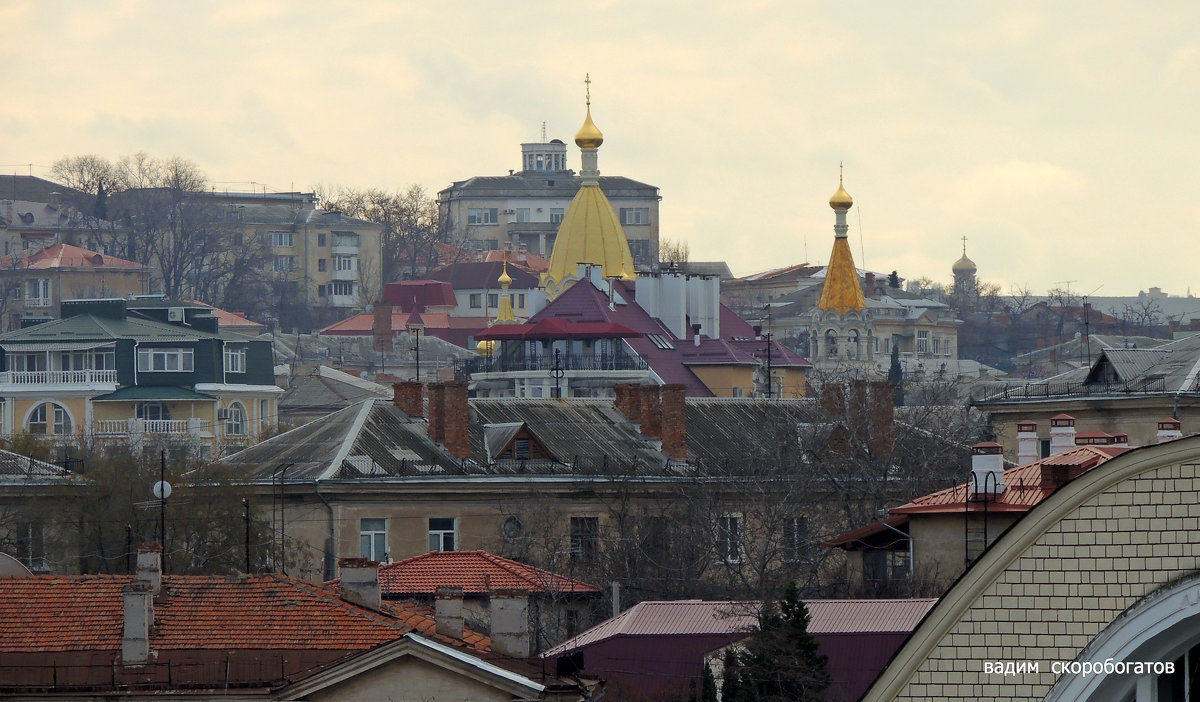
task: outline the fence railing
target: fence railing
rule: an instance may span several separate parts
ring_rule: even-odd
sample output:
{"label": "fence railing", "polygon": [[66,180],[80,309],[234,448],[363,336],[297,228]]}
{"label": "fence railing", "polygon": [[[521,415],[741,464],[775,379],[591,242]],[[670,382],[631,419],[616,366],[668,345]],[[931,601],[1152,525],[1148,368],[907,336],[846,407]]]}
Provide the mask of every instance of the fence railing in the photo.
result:
{"label": "fence railing", "polygon": [[[984,387],[974,402],[982,402],[1059,397],[1124,394],[1150,394],[1167,392],[1167,385],[1163,377],[1125,382],[1080,382],[1005,384],[989,384]],[[1192,385],[1190,391],[1195,392],[1200,386],[1200,380]]]}
{"label": "fence railing", "polygon": [[[455,377],[461,379],[467,379],[474,373],[516,372],[525,371],[551,371],[555,365],[554,355],[543,356],[511,358],[504,357],[459,359],[455,361]],[[595,356],[591,355],[559,355],[560,368],[565,371],[612,371],[647,370],[648,364],[642,356],[633,354]]]}
{"label": "fence railing", "polygon": [[170,420],[115,419],[117,420],[95,420],[93,425],[95,434],[99,436],[111,436],[137,434],[182,435],[211,434],[213,422],[193,419]]}
{"label": "fence railing", "polygon": [[103,383],[117,383],[117,370],[94,370],[88,369],[83,370],[18,371],[6,371],[0,374],[0,384],[25,385],[61,385]]}

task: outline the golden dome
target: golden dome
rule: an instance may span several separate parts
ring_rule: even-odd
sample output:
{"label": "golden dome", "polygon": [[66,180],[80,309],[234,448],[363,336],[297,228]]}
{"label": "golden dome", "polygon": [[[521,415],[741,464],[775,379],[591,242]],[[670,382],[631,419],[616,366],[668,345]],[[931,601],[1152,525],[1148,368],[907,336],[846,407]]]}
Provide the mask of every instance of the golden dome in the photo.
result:
{"label": "golden dome", "polygon": [[842,211],[849,210],[853,204],[853,199],[844,188],[840,176],[839,179],[839,188],[830,199],[829,203],[832,209]]}
{"label": "golden dome", "polygon": [[575,142],[580,148],[587,149],[594,149],[599,147],[603,142],[603,135],[594,123],[590,114],[590,105],[588,105],[585,121],[575,136]]}
{"label": "golden dome", "polygon": [[583,185],[564,214],[550,258],[548,270],[542,276],[542,286],[546,288],[551,299],[564,290],[570,282],[579,279],[578,267],[581,263],[601,266],[603,278],[635,279],[636,274],[630,248],[618,216],[611,204],[598,185]]}
{"label": "golden dome", "polygon": [[953,272],[973,272],[977,271],[977,266],[972,260],[968,258],[964,252],[963,256],[953,264],[952,269]]}
{"label": "golden dome", "polygon": [[503,270],[501,275],[497,281],[502,288],[507,289],[511,284],[513,280],[507,272],[506,263],[505,260]]}
{"label": "golden dome", "polygon": [[482,340],[477,343],[476,348],[479,353],[485,356],[490,356],[494,353],[496,346],[496,340]]}

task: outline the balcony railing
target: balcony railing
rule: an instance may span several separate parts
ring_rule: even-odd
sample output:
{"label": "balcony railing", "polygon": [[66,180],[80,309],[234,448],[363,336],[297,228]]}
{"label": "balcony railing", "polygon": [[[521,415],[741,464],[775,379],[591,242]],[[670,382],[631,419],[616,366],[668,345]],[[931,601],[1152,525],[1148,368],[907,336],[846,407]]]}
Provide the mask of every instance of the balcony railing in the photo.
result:
{"label": "balcony railing", "polygon": [[102,383],[111,384],[117,383],[117,370],[67,370],[65,371],[7,371],[0,374],[0,384],[21,385],[65,385]]}
{"label": "balcony railing", "polygon": [[25,298],[24,301],[25,307],[30,308],[52,307],[52,299],[48,297],[38,297],[36,298]]}
{"label": "balcony railing", "polygon": [[[1153,394],[1168,392],[1164,378],[1154,378],[1127,382],[1077,382],[1009,384],[990,384],[984,387],[976,402],[988,402],[1056,397]],[[1197,380],[1187,392],[1200,392],[1200,379]]]}
{"label": "balcony railing", "polygon": [[94,434],[101,436],[116,436],[136,434],[173,435],[193,435],[212,434],[212,422],[195,419],[171,420],[144,420],[132,419],[100,420],[94,420]]}
{"label": "balcony railing", "polygon": [[[487,373],[549,371],[554,367],[554,356],[546,356],[511,358],[502,357],[492,358],[478,358],[460,359],[455,362],[455,377],[461,379],[469,379],[473,373]],[[608,355],[604,356],[578,355],[560,355],[561,368],[565,371],[615,371],[646,370],[648,365],[645,359],[639,355]]]}

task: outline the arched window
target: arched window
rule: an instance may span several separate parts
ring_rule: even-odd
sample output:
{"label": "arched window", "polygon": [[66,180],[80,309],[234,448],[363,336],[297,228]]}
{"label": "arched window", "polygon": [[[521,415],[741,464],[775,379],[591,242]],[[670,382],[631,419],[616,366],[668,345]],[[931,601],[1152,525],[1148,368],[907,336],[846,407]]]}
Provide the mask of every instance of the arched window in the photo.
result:
{"label": "arched window", "polygon": [[849,330],[847,341],[847,356],[851,359],[856,359],[859,357],[860,349],[860,339],[858,330]]}
{"label": "arched window", "polygon": [[26,431],[31,434],[63,436],[73,434],[73,423],[69,413],[64,406],[51,402],[46,402],[35,407],[28,417],[26,424]]}
{"label": "arched window", "polygon": [[835,358],[838,356],[837,341],[837,336],[834,330],[830,330],[825,333],[826,355],[829,358]]}
{"label": "arched window", "polygon": [[248,426],[246,410],[240,402],[234,402],[228,407],[226,420],[225,431],[226,435],[241,436],[246,435]]}

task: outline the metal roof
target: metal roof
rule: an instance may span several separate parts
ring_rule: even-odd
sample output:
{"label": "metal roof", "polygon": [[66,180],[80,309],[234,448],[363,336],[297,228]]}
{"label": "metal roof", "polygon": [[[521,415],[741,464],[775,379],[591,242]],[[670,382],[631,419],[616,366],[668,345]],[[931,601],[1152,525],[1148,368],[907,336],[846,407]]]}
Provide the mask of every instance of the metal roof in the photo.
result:
{"label": "metal roof", "polygon": [[915,599],[886,599],[804,600],[811,616],[807,631],[814,634],[855,633],[911,632],[936,602],[936,598]]}

